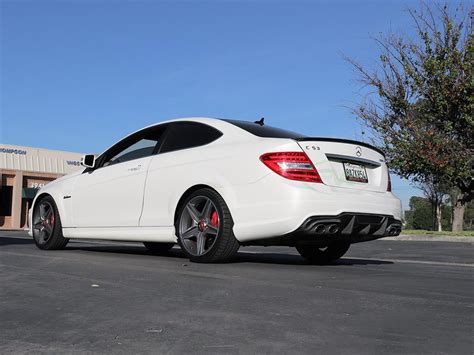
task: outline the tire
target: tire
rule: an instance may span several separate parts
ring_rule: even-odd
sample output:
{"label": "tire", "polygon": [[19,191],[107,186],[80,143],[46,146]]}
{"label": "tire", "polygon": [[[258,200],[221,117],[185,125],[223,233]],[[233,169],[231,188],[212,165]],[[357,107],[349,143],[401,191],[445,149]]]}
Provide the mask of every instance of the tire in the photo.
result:
{"label": "tire", "polygon": [[316,246],[310,245],[297,245],[296,248],[300,255],[304,257],[308,261],[311,263],[320,265],[329,264],[340,258],[348,251],[350,247],[350,243],[338,242],[331,245],[325,248],[321,248]]}
{"label": "tire", "polygon": [[62,226],[58,209],[52,197],[48,196],[45,196],[38,202],[35,205],[33,213],[33,238],[37,247],[43,250],[53,250],[64,249],[67,244],[69,239],[63,237]]}
{"label": "tire", "polygon": [[161,254],[163,254],[169,251],[174,245],[174,243],[166,243],[148,242],[143,242],[144,246],[150,251],[154,253]]}
{"label": "tire", "polygon": [[175,223],[176,233],[179,245],[188,258],[193,262],[210,263],[225,262],[229,262],[239,249],[240,245],[233,233],[233,221],[229,210],[223,198],[216,192],[209,188],[204,188],[191,193],[181,204],[178,209],[177,218]]}

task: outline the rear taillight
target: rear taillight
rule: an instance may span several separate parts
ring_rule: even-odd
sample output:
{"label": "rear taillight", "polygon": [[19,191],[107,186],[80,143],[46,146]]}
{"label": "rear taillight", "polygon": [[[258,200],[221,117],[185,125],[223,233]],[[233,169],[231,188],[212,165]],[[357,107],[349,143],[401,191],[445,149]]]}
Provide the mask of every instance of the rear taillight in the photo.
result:
{"label": "rear taillight", "polygon": [[321,183],[323,183],[316,169],[308,157],[304,152],[274,152],[263,154],[260,158],[261,161],[274,172],[288,179],[302,181]]}
{"label": "rear taillight", "polygon": [[387,186],[387,191],[390,192],[392,191],[391,180],[390,174],[387,168],[388,179]]}

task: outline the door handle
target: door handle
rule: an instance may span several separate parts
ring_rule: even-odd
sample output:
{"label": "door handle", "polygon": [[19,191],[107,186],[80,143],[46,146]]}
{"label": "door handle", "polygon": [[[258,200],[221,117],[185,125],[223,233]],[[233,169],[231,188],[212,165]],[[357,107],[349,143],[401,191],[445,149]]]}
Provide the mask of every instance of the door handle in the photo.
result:
{"label": "door handle", "polygon": [[140,164],[136,166],[128,169],[128,171],[137,171],[141,169],[141,164]]}

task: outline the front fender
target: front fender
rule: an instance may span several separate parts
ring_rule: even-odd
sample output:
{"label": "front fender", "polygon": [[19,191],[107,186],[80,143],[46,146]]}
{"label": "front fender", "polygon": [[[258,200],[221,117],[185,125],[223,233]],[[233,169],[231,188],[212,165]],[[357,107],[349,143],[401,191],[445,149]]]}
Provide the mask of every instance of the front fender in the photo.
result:
{"label": "front fender", "polygon": [[71,195],[73,184],[75,179],[78,174],[74,173],[53,181],[49,183],[40,189],[34,199],[28,215],[29,235],[32,236],[32,222],[33,212],[38,202],[45,196],[51,196],[55,202],[61,219],[61,223],[63,227],[72,227],[71,200],[66,197]]}

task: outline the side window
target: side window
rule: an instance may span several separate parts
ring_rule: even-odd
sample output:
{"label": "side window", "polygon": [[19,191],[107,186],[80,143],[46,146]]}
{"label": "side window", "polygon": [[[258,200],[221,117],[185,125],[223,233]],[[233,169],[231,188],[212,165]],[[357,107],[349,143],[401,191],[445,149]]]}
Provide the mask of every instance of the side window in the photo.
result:
{"label": "side window", "polygon": [[208,125],[196,122],[176,122],[171,124],[160,152],[162,153],[180,150],[205,145],[210,143],[222,136],[222,133],[218,130]]}
{"label": "side window", "polygon": [[166,127],[162,126],[155,126],[136,133],[131,136],[126,138],[110,149],[105,154],[104,160],[101,166],[108,166],[124,162],[149,156],[153,154],[157,146],[161,142],[161,138]]}
{"label": "side window", "polygon": [[146,139],[142,139],[120,152],[108,160],[103,166],[107,166],[136,159],[152,155],[154,149],[158,141]]}

